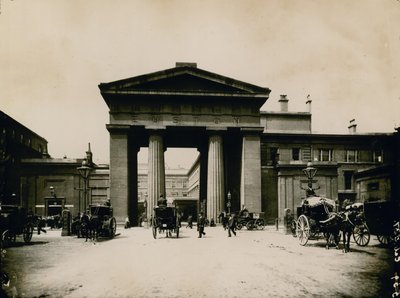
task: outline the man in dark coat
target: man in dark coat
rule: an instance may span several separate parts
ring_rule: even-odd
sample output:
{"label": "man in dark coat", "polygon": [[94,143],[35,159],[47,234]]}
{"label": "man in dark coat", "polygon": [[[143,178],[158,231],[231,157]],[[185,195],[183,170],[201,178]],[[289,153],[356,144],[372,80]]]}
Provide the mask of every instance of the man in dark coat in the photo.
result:
{"label": "man in dark coat", "polygon": [[203,238],[201,237],[207,233],[204,232],[205,222],[205,218],[203,214],[203,212],[200,212],[199,216],[198,217],[197,225],[197,229],[199,233],[198,239],[199,238]]}
{"label": "man in dark coat", "polygon": [[166,207],[167,205],[167,200],[168,199],[164,198],[163,194],[161,194],[159,200],[158,198],[158,202],[157,202],[159,207]]}
{"label": "man in dark coat", "polygon": [[236,218],[234,214],[229,214],[228,225],[228,237],[231,237],[231,230],[232,232],[236,237]]}

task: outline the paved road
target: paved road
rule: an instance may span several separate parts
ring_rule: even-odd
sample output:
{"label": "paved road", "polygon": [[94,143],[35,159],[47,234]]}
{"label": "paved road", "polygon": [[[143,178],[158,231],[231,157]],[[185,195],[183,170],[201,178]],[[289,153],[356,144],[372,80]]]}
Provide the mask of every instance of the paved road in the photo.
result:
{"label": "paved road", "polygon": [[374,238],[368,247],[359,247],[352,243],[353,251],[346,254],[339,250],[324,248],[324,240],[312,241],[305,247],[299,245],[296,238],[281,233],[270,227],[263,231],[239,231],[237,236],[229,238],[222,227],[206,228],[206,236],[198,240],[196,230],[182,228],[178,239],[161,237],[154,239],[149,228],[118,229],[119,236],[112,240],[101,240],[95,243],[72,237],[60,237],[61,231],[50,231],[46,234],[34,235],[32,245],[20,245],[8,249],[5,261],[5,269],[14,276],[12,285],[7,290],[9,294],[14,284],[19,297],[280,297],[387,297],[391,292],[392,258],[393,252],[389,249],[381,247]]}

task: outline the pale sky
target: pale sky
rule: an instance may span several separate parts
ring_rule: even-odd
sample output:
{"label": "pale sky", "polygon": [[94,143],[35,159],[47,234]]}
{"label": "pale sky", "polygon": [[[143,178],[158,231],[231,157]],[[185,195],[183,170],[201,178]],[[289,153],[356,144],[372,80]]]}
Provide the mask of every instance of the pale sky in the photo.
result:
{"label": "pale sky", "polygon": [[[176,62],[197,62],[198,68],[271,89],[270,98],[261,110],[277,111],[279,94],[288,94],[290,111],[306,111],[305,98],[309,93],[313,102],[312,130],[316,132],[329,133],[347,133],[350,119],[356,118],[358,132],[392,132],[400,123],[400,0],[365,0],[261,1],[241,0],[171,1],[75,0],[0,0],[0,109],[47,140],[50,156],[57,157],[82,158],[90,141],[96,162],[109,162],[109,136],[105,126],[108,121],[108,109],[99,92],[98,84],[126,78],[174,67]],[[197,153],[185,151],[186,159],[168,149],[166,159],[167,164],[189,166]]]}

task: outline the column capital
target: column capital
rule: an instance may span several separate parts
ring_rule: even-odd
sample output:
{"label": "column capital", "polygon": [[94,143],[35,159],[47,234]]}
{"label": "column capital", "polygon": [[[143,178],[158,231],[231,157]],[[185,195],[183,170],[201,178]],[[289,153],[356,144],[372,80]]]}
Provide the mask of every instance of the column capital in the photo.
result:
{"label": "column capital", "polygon": [[106,124],[106,126],[107,130],[111,133],[129,133],[131,127],[130,125],[114,124]]}
{"label": "column capital", "polygon": [[264,129],[263,127],[241,127],[240,130],[242,134],[251,134],[255,135],[253,134],[261,135],[263,133]]}

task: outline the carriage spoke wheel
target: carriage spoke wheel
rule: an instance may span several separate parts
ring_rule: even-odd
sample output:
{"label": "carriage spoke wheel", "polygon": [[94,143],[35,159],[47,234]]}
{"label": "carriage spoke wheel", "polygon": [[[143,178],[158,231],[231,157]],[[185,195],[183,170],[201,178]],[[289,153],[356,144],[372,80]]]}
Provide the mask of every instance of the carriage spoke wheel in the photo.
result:
{"label": "carriage spoke wheel", "polygon": [[113,216],[110,220],[109,235],[110,239],[111,239],[115,237],[117,227],[116,220]]}
{"label": "carriage spoke wheel", "polygon": [[259,230],[263,230],[265,226],[264,221],[263,219],[257,219],[256,222],[256,228]]}
{"label": "carriage spoke wheel", "polygon": [[157,223],[155,218],[153,218],[152,223],[152,230],[153,238],[156,239],[157,235],[157,230],[158,226],[157,228]]}
{"label": "carriage spoke wheel", "polygon": [[34,227],[32,223],[30,223],[25,226],[24,225],[23,232],[23,239],[25,243],[29,243],[31,241],[33,233]]}
{"label": "carriage spoke wheel", "polygon": [[305,245],[307,244],[310,234],[310,229],[309,222],[306,216],[302,215],[298,218],[297,222],[296,231],[297,238],[299,239],[299,243],[304,246]]}
{"label": "carriage spoke wheel", "polygon": [[243,226],[242,223],[237,223],[237,227],[236,225],[237,230],[241,230]]}
{"label": "carriage spoke wheel", "polygon": [[392,240],[390,236],[384,235],[377,235],[378,241],[382,244],[386,246],[390,244]]}
{"label": "carriage spoke wheel", "polygon": [[248,221],[246,225],[247,230],[253,230],[253,221]]}
{"label": "carriage spoke wheel", "polygon": [[11,235],[10,234],[9,230],[6,230],[2,233],[1,238],[1,246],[4,247],[9,247],[11,245],[12,239]]}
{"label": "carriage spoke wheel", "polygon": [[367,246],[370,240],[370,233],[368,227],[364,224],[361,225],[358,225],[354,227],[353,232],[353,238],[357,245],[362,246]]}

